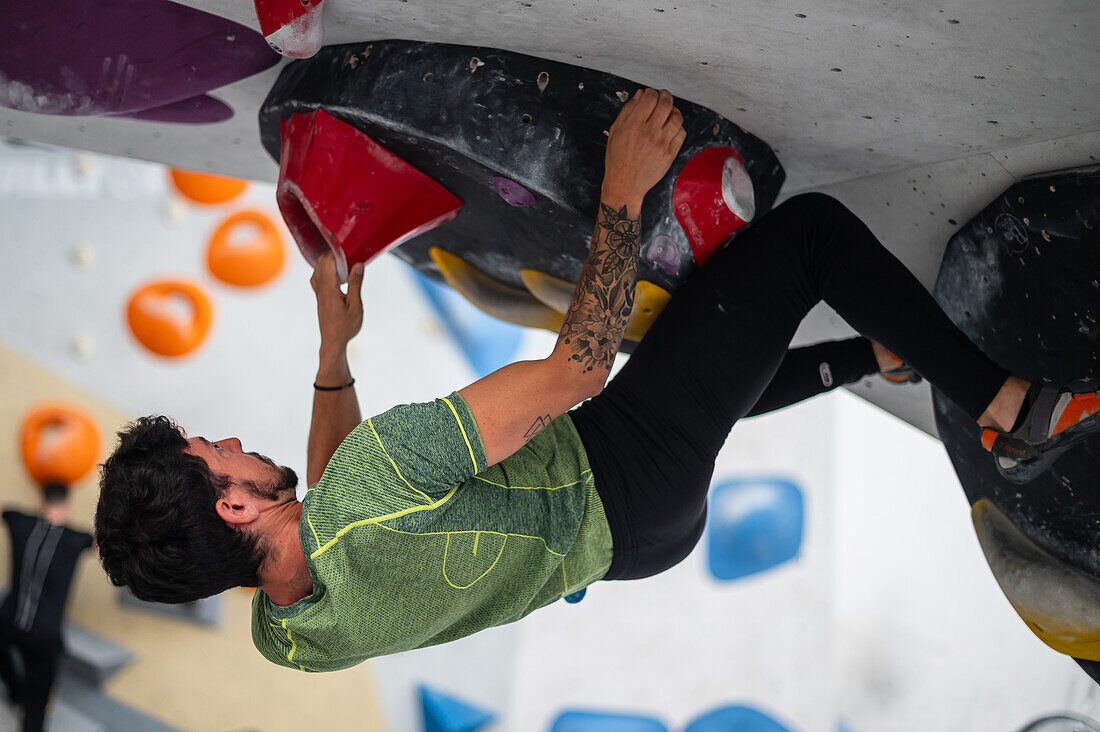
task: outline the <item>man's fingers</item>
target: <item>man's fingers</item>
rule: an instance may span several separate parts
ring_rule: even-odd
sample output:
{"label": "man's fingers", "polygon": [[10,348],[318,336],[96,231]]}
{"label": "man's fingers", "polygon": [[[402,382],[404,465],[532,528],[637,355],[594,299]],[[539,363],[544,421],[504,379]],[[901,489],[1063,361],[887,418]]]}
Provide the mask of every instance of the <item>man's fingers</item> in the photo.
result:
{"label": "man's fingers", "polygon": [[331,289],[334,282],[338,288],[339,277],[334,254],[329,250],[318,259],[314,267],[310,282],[315,292],[319,292],[324,289]]}
{"label": "man's fingers", "polygon": [[357,307],[361,306],[361,288],[364,276],[364,270],[365,268],[363,263],[358,263],[353,266],[349,275],[348,283],[347,298],[348,303]]}
{"label": "man's fingers", "polygon": [[619,113],[609,129],[609,133],[614,131],[632,117],[637,106],[637,102],[643,89],[638,89],[632,97],[625,102]]}
{"label": "man's fingers", "polygon": [[657,94],[657,98],[653,108],[648,118],[650,123],[659,126],[663,126],[667,120],[673,108],[673,97],[669,91],[662,89]]}
{"label": "man's fingers", "polygon": [[678,154],[686,137],[686,131],[681,127],[674,137],[672,139],[669,144],[668,150],[670,155],[674,157]]}
{"label": "man's fingers", "polygon": [[661,130],[661,139],[669,143],[679,132],[683,130],[683,120],[682,113],[674,106]]}
{"label": "man's fingers", "polygon": [[665,131],[670,135],[682,128],[683,122],[683,117],[681,112],[678,108],[673,107],[664,125]]}
{"label": "man's fingers", "polygon": [[643,90],[636,100],[635,105],[630,114],[632,118],[636,117],[643,121],[648,119],[651,115],[658,102],[659,96],[657,91],[651,88]]}

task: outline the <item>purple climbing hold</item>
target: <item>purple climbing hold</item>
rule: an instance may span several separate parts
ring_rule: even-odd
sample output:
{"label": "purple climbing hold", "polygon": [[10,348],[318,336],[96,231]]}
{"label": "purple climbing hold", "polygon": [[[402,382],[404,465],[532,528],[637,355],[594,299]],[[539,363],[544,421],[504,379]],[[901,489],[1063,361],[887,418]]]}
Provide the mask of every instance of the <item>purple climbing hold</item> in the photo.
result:
{"label": "purple climbing hold", "polygon": [[682,259],[681,253],[675,242],[669,237],[665,235],[658,235],[650,242],[643,253],[643,259],[662,269],[667,275],[676,276],[680,270]]}
{"label": "purple climbing hold", "polygon": [[146,121],[179,124],[201,124],[218,122],[233,118],[233,110],[228,105],[213,97],[204,94],[184,100],[131,113],[111,115],[117,117],[124,117]]}
{"label": "purple climbing hold", "polygon": [[219,121],[233,115],[229,107],[203,94],[265,70],[280,60],[259,33],[239,23],[168,0],[52,0],[48,2],[11,3],[3,10],[6,30],[0,49],[0,106],[28,112],[58,115],[116,115],[161,122],[192,123]]}
{"label": "purple climbing hold", "polygon": [[535,197],[528,189],[516,182],[509,179],[497,176],[493,178],[493,185],[500,196],[510,205],[514,207],[529,207],[534,205],[536,201]]}

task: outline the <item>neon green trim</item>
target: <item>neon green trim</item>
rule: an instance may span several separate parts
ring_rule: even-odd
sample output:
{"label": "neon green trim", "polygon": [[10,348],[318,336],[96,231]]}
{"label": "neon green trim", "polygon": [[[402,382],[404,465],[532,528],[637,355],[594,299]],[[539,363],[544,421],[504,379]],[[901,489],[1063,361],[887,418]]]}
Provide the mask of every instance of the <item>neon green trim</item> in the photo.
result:
{"label": "neon green trim", "polygon": [[[476,530],[482,533],[491,534],[508,538],[510,537],[536,540],[542,543],[546,551],[551,554],[558,557],[563,557],[567,555],[556,552],[550,549],[543,537],[500,532],[489,530]],[[391,528],[382,524],[375,524],[380,528],[396,533],[412,536],[449,536],[453,534],[475,533],[475,530],[470,530],[446,532],[445,531],[420,533]]]}
{"label": "neon green trim", "polygon": [[367,422],[376,439],[380,448],[391,464],[395,472],[410,489],[424,497],[426,500],[431,501],[430,496],[416,488],[405,478],[398,468],[395,462],[389,454],[381,440],[379,435],[374,427],[372,419],[368,419]]}
{"label": "neon green trim", "polygon": [[[281,623],[283,628],[286,632],[287,638],[291,644],[291,648],[287,655],[287,662],[293,664],[293,656],[296,650],[296,643],[293,638],[285,619]],[[299,669],[305,671],[304,667],[299,665]]]}
{"label": "neon green trim", "polygon": [[321,543],[318,536],[314,526],[313,525],[311,519],[308,514],[306,516],[307,522],[313,534],[315,541],[316,545],[320,545]]}
{"label": "neon green trim", "polygon": [[[479,577],[469,584],[465,586],[460,586],[453,583],[447,575],[447,557],[451,533],[469,533],[467,532],[449,532],[447,538],[445,545],[443,561],[443,576],[445,580],[452,588],[462,590],[468,589],[478,582],[488,574],[489,574],[499,561],[506,546],[508,536],[505,534],[505,539],[495,560]],[[476,541],[476,531],[475,533],[475,543]]]}
{"label": "neon green trim", "polygon": [[310,555],[310,559],[315,559],[332,546],[345,534],[352,529],[365,525],[376,524],[417,512],[435,509],[449,501],[460,486],[456,486],[449,491],[446,495],[437,501],[428,505],[411,507],[394,513],[355,522],[349,524],[337,532],[333,539],[320,547]]}
{"label": "neon green trim", "polygon": [[591,472],[589,469],[581,473],[582,479],[570,483],[552,487],[542,486],[511,486],[502,484],[486,479],[479,475],[472,476],[476,479],[497,487],[512,490],[542,490],[553,491],[574,486],[586,482],[585,474]]}
{"label": "neon green trim", "polygon": [[478,471],[478,466],[473,451],[472,446],[459,416],[455,408],[449,400],[445,397],[441,399],[449,406],[456,420],[468,448],[475,473]]}

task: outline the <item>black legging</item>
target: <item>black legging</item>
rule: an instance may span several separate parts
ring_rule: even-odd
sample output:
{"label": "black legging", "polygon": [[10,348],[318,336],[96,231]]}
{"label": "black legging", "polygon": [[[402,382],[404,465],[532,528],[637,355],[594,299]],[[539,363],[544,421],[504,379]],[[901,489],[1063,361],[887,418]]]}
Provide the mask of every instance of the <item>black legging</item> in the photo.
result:
{"label": "black legging", "polygon": [[824,342],[787,351],[775,375],[755,404],[743,417],[751,417],[770,412],[792,405],[844,385],[852,384],[869,375],[880,371],[870,340],[861,337],[844,340]]}
{"label": "black legging", "polygon": [[32,635],[4,627],[0,632],[0,676],[7,687],[10,700],[23,709],[22,732],[39,732],[43,729],[45,716],[62,651],[61,637]]}
{"label": "black legging", "polygon": [[[798,325],[813,306],[823,299],[862,335],[880,342],[921,374],[976,420],[985,410],[1010,374],[991,361],[949,320],[926,290],[850,211],[830,196],[813,193],[794,197],[756,221],[698,271],[675,294],[628,361],[602,393],[570,413],[587,452],[612,533],[615,554],[606,579],[634,579],[654,575],[680,562],[697,543],[705,524],[707,493],[716,457],[734,423],[754,409],[779,370]],[[823,391],[805,386],[801,392],[783,391],[796,399]],[[785,396],[772,393],[773,403],[783,407]]]}

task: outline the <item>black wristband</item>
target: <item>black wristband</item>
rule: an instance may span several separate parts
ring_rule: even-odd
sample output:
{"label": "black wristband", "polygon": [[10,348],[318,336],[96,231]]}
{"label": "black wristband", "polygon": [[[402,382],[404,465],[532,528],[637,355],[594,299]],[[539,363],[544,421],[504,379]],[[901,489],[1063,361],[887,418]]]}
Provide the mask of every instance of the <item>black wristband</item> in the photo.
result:
{"label": "black wristband", "polygon": [[350,383],[340,386],[332,387],[320,386],[315,382],[313,385],[316,390],[323,391],[339,391],[344,389],[349,388],[355,384],[355,380],[353,377]]}

